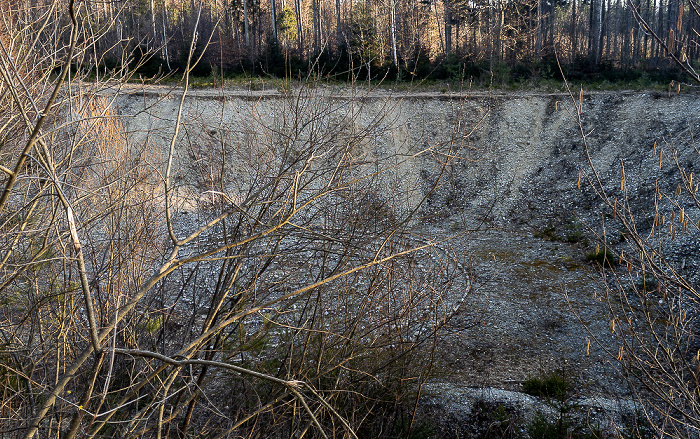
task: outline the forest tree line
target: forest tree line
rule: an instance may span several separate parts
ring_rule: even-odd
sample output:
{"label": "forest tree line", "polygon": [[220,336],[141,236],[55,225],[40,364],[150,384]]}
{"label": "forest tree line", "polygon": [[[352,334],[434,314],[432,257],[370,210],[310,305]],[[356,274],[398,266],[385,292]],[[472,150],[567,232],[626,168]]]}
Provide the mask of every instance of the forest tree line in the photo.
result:
{"label": "forest tree line", "polygon": [[[352,72],[364,78],[388,75],[406,79],[431,77],[455,79],[504,70],[515,80],[532,77],[556,77],[559,73],[558,60],[569,77],[583,79],[601,73],[619,79],[631,71],[670,75],[679,73],[667,56],[669,52],[696,69],[699,56],[700,9],[697,0],[206,0],[113,0],[81,2],[84,13],[85,38],[94,40],[91,50],[85,53],[81,67],[91,69],[98,65],[108,69],[127,64],[132,67],[141,62],[140,73],[151,75],[182,70],[187,61],[192,35],[196,35],[194,58],[202,57],[194,73],[198,75],[243,73],[299,76],[312,72],[343,74]],[[26,1],[8,5],[22,24],[35,22],[53,6]],[[653,38],[652,31],[664,41]]]}

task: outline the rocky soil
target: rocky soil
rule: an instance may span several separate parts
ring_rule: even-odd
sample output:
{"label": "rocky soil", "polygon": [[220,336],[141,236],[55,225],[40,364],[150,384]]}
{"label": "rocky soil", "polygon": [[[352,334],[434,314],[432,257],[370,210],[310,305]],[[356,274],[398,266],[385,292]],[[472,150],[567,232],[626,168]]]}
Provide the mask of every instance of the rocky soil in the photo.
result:
{"label": "rocky soil", "polygon": [[[586,261],[585,254],[594,248],[607,212],[586,182],[591,173],[588,156],[609,192],[618,188],[623,163],[630,203],[645,228],[653,207],[653,188],[657,183],[670,194],[680,181],[671,160],[662,163],[651,153],[655,143],[689,172],[700,166],[691,138],[700,132],[700,96],[692,94],[670,95],[653,92],[617,92],[586,94],[581,99],[563,94],[522,93],[400,94],[354,90],[317,89],[308,102],[324,102],[330,112],[350,112],[357,127],[371,132],[372,151],[377,160],[397,165],[386,181],[414,205],[427,195],[422,234],[425,239],[453,238],[441,246],[456,256],[471,281],[472,291],[452,320],[440,353],[438,378],[424,388],[426,404],[446,416],[466,416],[479,398],[519,405],[532,412],[537,403],[517,393],[524,379],[557,371],[571,378],[579,398],[597,398],[601,403],[586,399],[588,406],[604,406],[618,400],[629,409],[630,394],[603,348],[617,352],[604,307],[595,298],[600,285],[599,268]],[[183,195],[182,210],[193,209],[206,195],[187,177],[191,155],[186,154],[188,144],[205,142],[210,129],[241,129],[260,119],[270,127],[295,101],[274,90],[262,92],[194,90],[184,105],[185,134],[175,159]],[[166,146],[180,97],[167,89],[131,90],[116,101],[121,111],[132,135]],[[687,272],[698,272],[698,241],[692,236],[678,240],[672,251]],[[404,163],[404,159],[436,144],[444,155],[426,154]],[[437,175],[444,160],[450,160],[445,174]],[[690,205],[686,214],[697,219],[700,215]],[[437,191],[427,191],[441,177]],[[613,237],[617,231],[607,228],[604,233]],[[230,172],[244,165],[233,163]],[[456,438],[468,433],[453,432]],[[576,115],[580,103],[580,124]]]}

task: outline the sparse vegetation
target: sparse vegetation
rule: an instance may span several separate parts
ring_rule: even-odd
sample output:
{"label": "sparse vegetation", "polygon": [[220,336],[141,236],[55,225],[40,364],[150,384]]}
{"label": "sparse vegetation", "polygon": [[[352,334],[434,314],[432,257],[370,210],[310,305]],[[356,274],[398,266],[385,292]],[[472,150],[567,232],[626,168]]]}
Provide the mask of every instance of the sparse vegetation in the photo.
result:
{"label": "sparse vegetation", "polygon": [[561,401],[565,400],[568,396],[571,389],[569,383],[562,374],[556,372],[540,377],[531,377],[524,381],[522,387],[523,392],[533,396],[554,400]]}
{"label": "sparse vegetation", "polygon": [[[605,439],[606,437],[599,428],[590,426],[584,421],[565,413],[560,413],[558,419],[553,420],[549,419],[540,412],[535,417],[527,426],[528,437],[531,439]],[[569,409],[576,409],[573,406]]]}
{"label": "sparse vegetation", "polygon": [[583,226],[579,220],[573,219],[570,224],[567,224],[564,239],[565,237],[566,242],[574,244],[579,243],[584,246],[588,246],[588,239],[584,236],[583,231]]}
{"label": "sparse vegetation", "polygon": [[541,230],[534,233],[534,236],[540,238],[553,241],[558,241],[562,239],[556,232],[556,227],[550,223],[549,225],[545,227]]}
{"label": "sparse vegetation", "polygon": [[592,424],[588,418],[588,414],[583,411],[573,398],[572,389],[572,384],[564,374],[559,372],[555,372],[542,376],[528,378],[522,385],[523,392],[544,400],[554,413],[547,415],[540,411],[530,420],[524,428],[527,432],[530,439],[604,439],[603,435],[599,428]]}
{"label": "sparse vegetation", "polygon": [[475,402],[472,411],[472,415],[468,422],[471,424],[474,431],[474,437],[481,439],[516,439],[522,437],[521,426],[522,420],[518,411],[499,403],[493,403],[482,399]]}
{"label": "sparse vegetation", "polygon": [[601,247],[599,245],[597,248],[587,253],[586,254],[586,260],[596,263],[603,267],[610,268],[614,267],[618,262],[618,257],[606,246]]}
{"label": "sparse vegetation", "polygon": [[576,219],[573,219],[558,230],[556,226],[551,222],[546,226],[540,230],[535,231],[533,235],[539,238],[551,241],[562,242],[573,244],[580,244],[584,246],[588,246],[588,241],[583,232],[583,226],[580,221]]}

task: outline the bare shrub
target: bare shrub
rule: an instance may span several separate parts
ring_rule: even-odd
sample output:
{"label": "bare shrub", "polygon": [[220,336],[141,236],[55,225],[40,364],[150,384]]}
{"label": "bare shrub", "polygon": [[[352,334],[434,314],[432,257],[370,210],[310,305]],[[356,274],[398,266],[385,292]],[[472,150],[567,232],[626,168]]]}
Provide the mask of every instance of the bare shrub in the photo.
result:
{"label": "bare shrub", "polygon": [[[598,297],[610,319],[610,332],[615,343],[590,335],[606,353],[629,384],[643,411],[643,416],[655,435],[666,437],[696,437],[700,428],[700,406],[698,402],[700,383],[697,378],[700,362],[697,335],[699,302],[696,246],[699,229],[697,182],[690,167],[697,160],[698,146],[689,127],[683,135],[671,135],[662,142],[648,145],[648,157],[643,165],[659,169],[655,180],[637,181],[622,160],[617,169],[620,177],[611,183],[611,175],[602,176],[591,158],[587,137],[581,129],[589,165],[580,175],[580,186],[588,185],[604,205],[604,225],[593,228],[598,231],[599,251],[595,259],[602,261],[597,267],[601,281]],[[582,127],[581,98],[573,100],[572,115]]]}
{"label": "bare shrub", "polygon": [[[456,299],[449,296],[460,268],[430,240],[416,234],[421,205],[433,187],[410,189],[411,160],[427,160],[439,172],[453,162],[450,144],[430,145],[423,151],[402,155],[381,149],[375,140],[392,127],[386,117],[361,121],[362,100],[338,101],[305,87],[286,97],[270,122],[251,106],[247,126],[229,126],[224,119],[184,119],[186,87],[167,131],[167,145],[157,142],[155,131],[131,133],[114,103],[127,75],[112,78],[116,89],[104,93],[102,82],[82,83],[70,74],[95,36],[83,31],[91,12],[69,1],[67,16],[56,14],[55,34],[39,31],[40,38],[55,36],[56,46],[44,45],[50,61],[38,62],[30,55],[22,60],[38,88],[34,94],[24,91],[30,77],[22,77],[2,58],[2,95],[11,109],[0,129],[0,138],[10,142],[2,151],[6,176],[0,206],[0,295],[4,304],[0,325],[1,431],[13,434],[72,437],[78,435],[147,436],[286,437],[309,434],[325,437],[388,436],[410,432],[421,386],[431,374],[432,357],[440,330],[453,311]],[[37,49],[22,42],[27,27],[8,31],[19,53],[34,54]],[[460,279],[459,290],[466,294],[469,284]]]}

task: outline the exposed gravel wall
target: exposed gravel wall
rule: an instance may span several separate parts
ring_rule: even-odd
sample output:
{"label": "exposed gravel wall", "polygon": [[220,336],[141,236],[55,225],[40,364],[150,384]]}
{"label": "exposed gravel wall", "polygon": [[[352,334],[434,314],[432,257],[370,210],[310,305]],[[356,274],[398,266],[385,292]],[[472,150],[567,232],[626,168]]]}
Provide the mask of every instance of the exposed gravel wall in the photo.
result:
{"label": "exposed gravel wall", "polygon": [[[446,184],[429,199],[433,213],[444,216],[458,211],[481,221],[484,217],[500,226],[507,226],[515,220],[533,225],[569,214],[573,205],[590,208],[591,200],[582,201],[575,190],[578,171],[587,168],[585,152],[575,117],[578,100],[562,94],[402,94],[324,89],[314,91],[309,98],[285,98],[277,92],[257,92],[192,90],[185,101],[182,130],[176,156],[180,179],[187,180],[186,170],[196,158],[187,154],[187,144],[211,143],[217,134],[217,127],[240,133],[261,123],[271,128],[278,126],[283,113],[287,118],[296,105],[323,106],[324,117],[350,117],[356,129],[366,130],[372,153],[398,160],[437,144],[457,156]],[[618,180],[620,170],[620,160],[624,160],[631,192],[645,193],[645,183],[660,176],[657,159],[651,157],[651,146],[700,133],[700,98],[696,95],[670,95],[648,92],[584,93],[581,117],[592,160],[604,180]],[[179,100],[179,94],[152,88],[146,93],[135,91],[120,98],[117,104],[123,114],[138,114],[129,120],[129,129],[167,147]],[[395,177],[408,188],[416,181],[430,183],[436,176],[431,173],[436,167],[434,156],[425,155],[404,165]],[[420,200],[419,193],[410,194],[414,203]]]}

